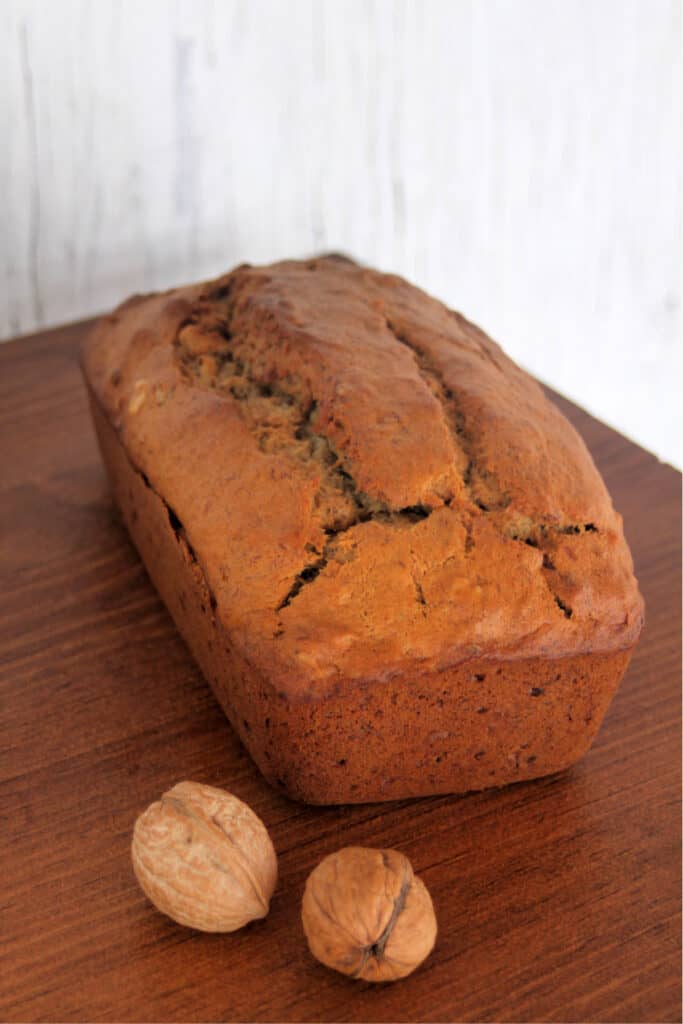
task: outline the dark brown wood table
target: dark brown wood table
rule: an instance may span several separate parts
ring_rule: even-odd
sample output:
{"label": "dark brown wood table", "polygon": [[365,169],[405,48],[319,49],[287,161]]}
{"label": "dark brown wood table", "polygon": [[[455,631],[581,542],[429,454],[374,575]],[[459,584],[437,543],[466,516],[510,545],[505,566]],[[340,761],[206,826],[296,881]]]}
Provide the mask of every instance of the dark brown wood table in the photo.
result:
{"label": "dark brown wood table", "polygon": [[[0,346],[0,785],[1,829],[0,1018],[4,1020],[525,1021],[680,1021],[680,769],[681,481],[678,473],[564,400],[559,403],[584,436],[625,520],[647,606],[647,625],[640,646],[593,749],[575,769],[563,775],[477,795],[316,810],[287,801],[264,783],[233,734],[157,597],[115,514],[92,432],[76,354],[86,326],[81,324]],[[134,818],[161,791],[185,777],[227,787],[249,803],[266,822],[279,855],[280,879],[269,917],[231,936],[203,935],[177,926],[156,912],[139,891],[130,867],[129,846]],[[327,852],[346,844],[397,847],[408,855],[432,893],[440,925],[437,948],[426,964],[402,984],[376,987],[348,980],[319,966],[308,954],[298,916],[305,876]]]}

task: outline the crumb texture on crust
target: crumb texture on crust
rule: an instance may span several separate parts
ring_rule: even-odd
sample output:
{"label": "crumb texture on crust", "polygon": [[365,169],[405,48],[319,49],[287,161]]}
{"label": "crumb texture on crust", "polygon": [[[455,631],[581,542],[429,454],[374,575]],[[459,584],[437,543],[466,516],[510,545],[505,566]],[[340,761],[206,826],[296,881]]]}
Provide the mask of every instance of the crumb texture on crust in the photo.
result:
{"label": "crumb texture on crust", "polygon": [[538,386],[474,325],[396,276],[381,274],[335,256],[256,267],[242,266],[213,282],[131,300],[97,324],[83,352],[84,368],[96,399],[117,431],[133,465],[166,505],[169,521],[205,577],[218,617],[252,663],[261,666],[283,689],[318,690],[324,682],[438,670],[472,657],[554,657],[629,648],[642,625],[642,606],[619,516],[582,440]]}

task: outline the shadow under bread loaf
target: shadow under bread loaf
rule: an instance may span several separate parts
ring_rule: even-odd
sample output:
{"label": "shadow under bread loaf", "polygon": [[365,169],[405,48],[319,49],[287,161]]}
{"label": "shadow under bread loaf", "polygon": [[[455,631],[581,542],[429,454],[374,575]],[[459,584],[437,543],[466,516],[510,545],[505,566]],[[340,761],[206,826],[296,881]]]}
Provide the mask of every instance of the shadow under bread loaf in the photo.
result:
{"label": "shadow under bread loaf", "polygon": [[483,788],[559,771],[581,757],[593,739],[625,668],[642,626],[642,604],[618,514],[582,441],[536,383],[475,326],[398,277],[377,273],[338,256],[241,268],[213,282],[131,300],[99,322],[84,347],[83,360],[99,441],[124,520],[154,582],[241,739],[267,779],[294,797],[314,803],[358,802]]}

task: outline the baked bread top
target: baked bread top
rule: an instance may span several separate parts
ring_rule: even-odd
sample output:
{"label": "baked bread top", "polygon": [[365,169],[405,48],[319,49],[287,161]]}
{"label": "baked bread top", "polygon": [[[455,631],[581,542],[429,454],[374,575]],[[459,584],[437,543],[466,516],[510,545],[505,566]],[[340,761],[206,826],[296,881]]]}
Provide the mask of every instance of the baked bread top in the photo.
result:
{"label": "baked bread top", "polygon": [[618,514],[581,438],[535,382],[473,324],[400,278],[366,269],[343,257],[329,256],[262,267],[243,266],[209,283],[131,299],[96,325],[83,350],[83,364],[95,398],[116,428],[132,463],[167,506],[170,523],[205,577],[215,613],[242,655],[286,693],[318,693],[346,680],[420,673],[451,666],[471,657],[549,657],[624,649],[635,643],[642,625],[642,604]]}

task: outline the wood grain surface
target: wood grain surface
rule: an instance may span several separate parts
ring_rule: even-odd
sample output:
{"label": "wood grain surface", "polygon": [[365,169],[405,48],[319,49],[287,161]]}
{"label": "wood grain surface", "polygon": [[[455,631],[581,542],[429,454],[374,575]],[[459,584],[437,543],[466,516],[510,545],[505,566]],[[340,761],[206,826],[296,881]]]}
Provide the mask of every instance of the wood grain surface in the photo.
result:
{"label": "wood grain surface", "polygon": [[[647,624],[642,641],[595,745],[575,770],[560,776],[477,795],[318,810],[291,803],[266,786],[235,738],[156,595],[116,517],[91,428],[76,360],[83,324],[6,345],[0,351],[0,787],[2,864],[0,954],[0,1016],[3,1020],[262,1021],[680,1021],[680,475],[566,402],[559,403],[584,435],[621,511],[647,604]],[[252,806],[267,824],[279,855],[280,878],[269,917],[231,936],[206,936],[177,926],[154,911],[135,884],[128,851],[135,815],[165,789],[184,777],[229,788]],[[382,988],[350,981],[316,964],[307,952],[298,916],[305,877],[326,852],[352,843],[398,848],[409,856],[433,895],[440,928],[436,949],[424,966],[404,982]]]}

